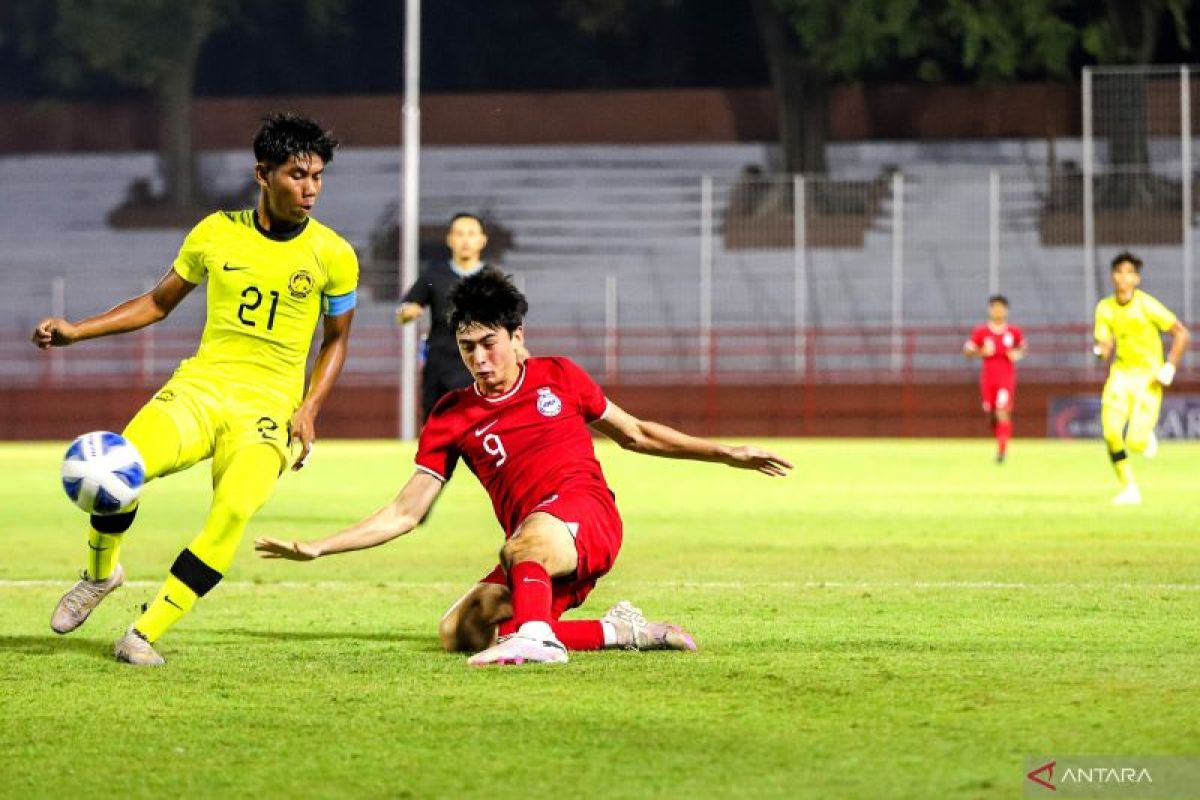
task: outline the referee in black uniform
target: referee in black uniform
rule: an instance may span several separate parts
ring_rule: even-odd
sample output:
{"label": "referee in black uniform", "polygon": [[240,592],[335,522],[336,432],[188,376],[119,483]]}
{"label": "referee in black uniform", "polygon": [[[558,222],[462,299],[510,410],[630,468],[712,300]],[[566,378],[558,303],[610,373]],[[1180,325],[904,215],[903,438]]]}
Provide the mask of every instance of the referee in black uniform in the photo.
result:
{"label": "referee in black uniform", "polygon": [[485,265],[480,256],[488,241],[485,227],[481,218],[473,214],[461,212],[454,215],[449,222],[446,240],[451,256],[450,260],[436,262],[423,268],[414,284],[408,289],[396,314],[397,322],[403,324],[417,320],[427,308],[431,313],[431,324],[425,343],[425,361],[422,376],[422,407],[423,421],[427,420],[436,402],[448,392],[471,385],[473,378],[462,362],[455,335],[448,322],[448,297],[451,290],[462,279],[481,270]]}

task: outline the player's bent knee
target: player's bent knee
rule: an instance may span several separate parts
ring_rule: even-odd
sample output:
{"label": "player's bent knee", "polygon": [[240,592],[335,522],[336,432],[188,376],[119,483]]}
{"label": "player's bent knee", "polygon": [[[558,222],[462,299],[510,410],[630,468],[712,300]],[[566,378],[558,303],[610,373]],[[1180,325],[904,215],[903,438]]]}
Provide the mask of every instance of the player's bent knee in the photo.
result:
{"label": "player's bent knee", "polygon": [[457,619],[444,618],[439,621],[438,632],[440,642],[443,649],[448,652],[457,652],[460,650],[458,642],[458,629],[459,625]]}
{"label": "player's bent knee", "polygon": [[485,649],[493,644],[496,628],[495,623],[488,623],[476,615],[445,618],[439,622],[439,641],[446,652],[464,652],[475,653]]}
{"label": "player's bent knee", "polygon": [[439,638],[442,648],[447,652],[469,652],[474,653],[486,648],[488,644],[483,642],[483,637],[479,635],[457,621],[452,622],[444,620],[439,623]]}
{"label": "player's bent knee", "polygon": [[448,610],[439,623],[438,633],[442,647],[449,652],[478,652],[492,645],[495,639],[497,622],[512,616],[511,596],[508,587],[499,584],[481,583],[474,587]]}
{"label": "player's bent knee", "polygon": [[577,556],[573,538],[566,525],[554,517],[544,514],[535,514],[526,520],[516,534],[505,543],[500,552],[500,561],[507,569],[518,563],[533,561],[541,564],[553,575],[574,569]]}
{"label": "player's bent knee", "polygon": [[225,526],[231,528],[244,528],[249,522],[258,509],[258,505],[249,503],[223,502],[215,505],[212,513],[214,517],[220,518]]}
{"label": "player's bent knee", "polygon": [[499,554],[500,561],[507,569],[517,563],[530,560],[540,560],[541,551],[544,549],[538,537],[535,533],[530,532],[529,534],[507,540],[501,548]]}
{"label": "player's bent knee", "polygon": [[507,541],[500,551],[500,561],[507,568],[522,562],[534,561],[546,566],[554,559],[554,547],[552,541],[543,535],[533,534],[514,538]]}

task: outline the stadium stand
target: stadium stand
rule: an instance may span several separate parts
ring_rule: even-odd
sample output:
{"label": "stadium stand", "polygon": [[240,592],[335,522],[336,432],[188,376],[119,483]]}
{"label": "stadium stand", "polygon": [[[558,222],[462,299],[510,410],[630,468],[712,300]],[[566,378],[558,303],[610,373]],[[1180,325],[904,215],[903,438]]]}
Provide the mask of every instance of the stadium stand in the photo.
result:
{"label": "stadium stand", "polygon": [[[771,164],[771,147],[757,144],[712,145],[465,147],[426,148],[422,163],[422,224],[439,225],[456,210],[474,210],[503,225],[513,237],[503,265],[518,274],[532,302],[531,327],[597,329],[605,323],[605,281],[616,277],[619,325],[624,329],[694,330],[700,321],[701,175],[713,176],[712,267],[714,326],[788,331],[794,326],[796,257],[788,241],[777,247],[728,248],[723,237],[726,210],[745,166]],[[892,318],[894,200],[885,178],[891,164],[904,164],[903,324],[963,327],[978,320],[988,288],[988,168],[1003,170],[1001,288],[1013,299],[1014,317],[1026,324],[1077,322],[1085,318],[1080,248],[1042,244],[1037,227],[1046,176],[1046,142],[1000,140],[987,142],[838,144],[830,147],[831,172],[846,180],[886,181],[880,202],[865,212],[860,246],[810,247],[806,253],[808,324],[822,328],[888,326]],[[22,331],[52,307],[54,278],[63,279],[69,316],[104,307],[148,285],[170,262],[185,231],[113,229],[106,218],[134,180],[155,175],[154,157],[144,154],[44,155],[0,158],[0,234],[5,242],[3,312]],[[395,270],[391,263],[370,264],[371,239],[394,222],[400,181],[398,152],[390,149],[348,149],[338,154],[316,216],[348,237],[364,257],[364,269]],[[246,153],[223,151],[203,155],[199,169],[211,193],[231,193],[246,184]],[[357,327],[389,327],[392,304],[366,298]],[[193,328],[203,319],[203,303],[184,303],[171,324]],[[1150,272],[1157,294],[1169,297],[1180,290],[1172,269]],[[742,355],[746,369],[786,368],[786,355]],[[1142,247],[1148,265],[1177,261],[1178,248]],[[1058,143],[1057,159],[1077,157],[1077,142]],[[671,358],[664,354],[643,360],[648,369]],[[884,356],[861,356],[862,367]],[[1102,263],[1096,279],[1106,287]]]}

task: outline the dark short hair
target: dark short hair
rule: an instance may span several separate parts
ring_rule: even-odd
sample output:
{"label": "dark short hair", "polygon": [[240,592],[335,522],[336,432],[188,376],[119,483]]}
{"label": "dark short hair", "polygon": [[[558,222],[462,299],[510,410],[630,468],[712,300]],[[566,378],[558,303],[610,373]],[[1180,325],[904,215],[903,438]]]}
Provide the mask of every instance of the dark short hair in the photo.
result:
{"label": "dark short hair", "polygon": [[477,324],[489,328],[503,328],[511,334],[522,325],[528,309],[527,299],[517,288],[510,277],[493,267],[485,267],[479,271],[465,278],[456,285],[449,294],[450,308],[448,319],[451,326],[456,331],[468,326]]}
{"label": "dark short hair", "polygon": [[447,230],[451,229],[456,221],[463,219],[468,219],[476,221],[484,235],[487,235],[487,225],[481,217],[473,213],[467,212],[456,212],[450,219],[447,225]]}
{"label": "dark short hair", "polygon": [[1114,257],[1110,265],[1110,271],[1115,271],[1121,263],[1127,262],[1132,264],[1136,272],[1140,274],[1143,264],[1142,260],[1129,251],[1126,250],[1119,253]]}
{"label": "dark short hair", "polygon": [[253,148],[256,160],[271,169],[286,163],[290,157],[311,154],[317,155],[326,163],[332,162],[334,150],[339,146],[339,142],[317,122],[310,118],[290,112],[268,114],[254,139]]}
{"label": "dark short hair", "polygon": [[1003,304],[1006,308],[1009,307],[1009,302],[1005,295],[999,294],[994,294],[988,297],[988,304],[998,303]]}

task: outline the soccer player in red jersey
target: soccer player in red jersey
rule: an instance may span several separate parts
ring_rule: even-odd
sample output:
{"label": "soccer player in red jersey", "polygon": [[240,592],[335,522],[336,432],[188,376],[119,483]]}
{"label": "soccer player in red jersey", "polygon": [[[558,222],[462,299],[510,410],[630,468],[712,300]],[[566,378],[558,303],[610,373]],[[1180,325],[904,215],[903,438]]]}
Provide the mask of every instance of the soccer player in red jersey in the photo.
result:
{"label": "soccer player in red jersey", "polygon": [[647,621],[637,608],[622,600],[600,619],[564,621],[561,614],[582,604],[599,579],[612,568],[622,542],[622,521],[594,451],[589,426],[630,450],[665,457],[715,462],[781,477],[793,466],[775,454],[750,446],[732,447],[684,434],[663,425],[635,418],[612,403],[584,370],[564,357],[521,357],[527,301],[505,275],[489,267],[459,282],[451,294],[451,321],[462,357],[474,380],[473,385],[448,393],[436,405],[421,434],[414,473],[390,505],[345,530],[314,542],[300,542],[261,538],[255,544],[264,557],[303,560],[381,545],[415,528],[461,460],[476,475],[489,494],[506,539],[498,565],[445,613],[438,630],[446,650],[474,652],[470,665],[567,662],[567,650],[597,650],[602,648],[695,650],[691,636],[677,626]]}
{"label": "soccer player in red jersey", "polygon": [[988,415],[997,444],[996,462],[1004,463],[1008,442],[1012,434],[1012,412],[1015,400],[1016,376],[1015,363],[1026,355],[1026,345],[1021,329],[1008,323],[1009,303],[1003,295],[996,294],[988,298],[989,317],[987,322],[975,328],[963,347],[963,355],[969,358],[979,358],[983,361],[980,382],[983,412]]}

